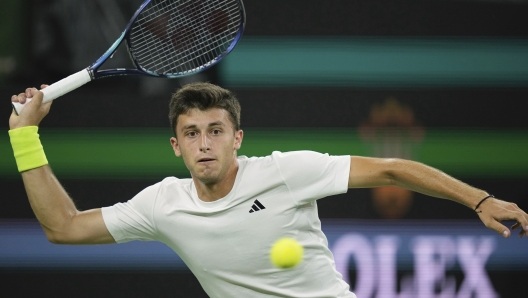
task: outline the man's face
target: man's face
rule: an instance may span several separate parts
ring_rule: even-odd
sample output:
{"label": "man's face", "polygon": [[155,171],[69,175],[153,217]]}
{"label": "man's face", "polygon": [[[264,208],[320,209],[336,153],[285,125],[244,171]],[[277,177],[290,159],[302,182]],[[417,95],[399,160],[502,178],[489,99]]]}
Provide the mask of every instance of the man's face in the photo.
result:
{"label": "man's face", "polygon": [[242,130],[234,132],[234,126],[230,120],[228,112],[223,109],[214,108],[204,111],[197,109],[192,109],[187,113],[179,116],[175,128],[177,138],[171,138],[171,144],[177,157],[182,156],[185,164],[192,176],[196,178],[206,185],[214,184],[220,181],[224,178],[230,167],[236,166],[236,151],[240,148],[243,136]]}

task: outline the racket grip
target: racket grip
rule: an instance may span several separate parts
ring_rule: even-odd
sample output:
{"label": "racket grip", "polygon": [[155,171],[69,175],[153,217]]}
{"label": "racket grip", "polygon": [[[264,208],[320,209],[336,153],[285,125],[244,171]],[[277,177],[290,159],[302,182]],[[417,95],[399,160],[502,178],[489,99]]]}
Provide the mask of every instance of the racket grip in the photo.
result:
{"label": "racket grip", "polygon": [[[59,97],[76,89],[92,80],[90,75],[88,69],[84,69],[63,79],[50,85],[44,89],[39,90],[44,94],[43,99],[43,103],[51,101]],[[13,109],[18,116],[26,104],[30,102],[33,98],[27,98],[25,103],[21,104],[17,102],[12,102]]]}

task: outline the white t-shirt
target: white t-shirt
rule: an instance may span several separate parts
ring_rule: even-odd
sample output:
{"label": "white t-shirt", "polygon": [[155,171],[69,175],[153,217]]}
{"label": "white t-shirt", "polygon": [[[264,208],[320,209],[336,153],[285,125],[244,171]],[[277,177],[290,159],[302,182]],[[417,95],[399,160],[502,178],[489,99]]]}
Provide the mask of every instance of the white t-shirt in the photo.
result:
{"label": "white t-shirt", "polygon": [[[329,249],[326,237],[322,232],[316,204],[317,199],[347,191],[350,162],[350,156],[331,156],[310,151],[297,151],[288,153],[274,152],[270,156],[248,158],[244,156],[238,157],[239,168],[233,188],[227,196],[213,202],[204,202],[199,199],[192,179],[181,179],[170,177],[145,189],[127,202],[103,208],[103,217],[109,231],[118,243],[134,240],[156,240],[164,243],[174,250],[194,274],[210,297],[339,297],[356,298],[335,267],[333,255]],[[284,236],[295,238],[304,248],[303,262],[291,269],[280,269],[273,266],[269,257],[270,248],[275,241]]]}

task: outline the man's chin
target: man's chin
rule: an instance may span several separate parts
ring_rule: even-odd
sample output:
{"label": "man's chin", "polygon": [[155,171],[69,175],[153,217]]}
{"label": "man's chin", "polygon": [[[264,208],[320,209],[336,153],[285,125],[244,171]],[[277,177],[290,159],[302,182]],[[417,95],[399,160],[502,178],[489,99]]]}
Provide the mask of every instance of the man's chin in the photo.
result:
{"label": "man's chin", "polygon": [[218,175],[208,172],[210,173],[203,173],[192,175],[196,178],[201,182],[204,184],[208,185],[217,183],[219,179],[218,180]]}

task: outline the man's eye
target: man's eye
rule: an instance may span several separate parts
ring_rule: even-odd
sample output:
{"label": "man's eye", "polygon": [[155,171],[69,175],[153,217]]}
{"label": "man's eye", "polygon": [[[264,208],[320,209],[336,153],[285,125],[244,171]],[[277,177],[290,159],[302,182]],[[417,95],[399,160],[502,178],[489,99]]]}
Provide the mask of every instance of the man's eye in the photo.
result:
{"label": "man's eye", "polygon": [[187,135],[191,137],[192,137],[196,136],[196,132],[188,132]]}
{"label": "man's eye", "polygon": [[214,130],[211,132],[215,135],[221,134],[219,133],[222,131],[219,130]]}

